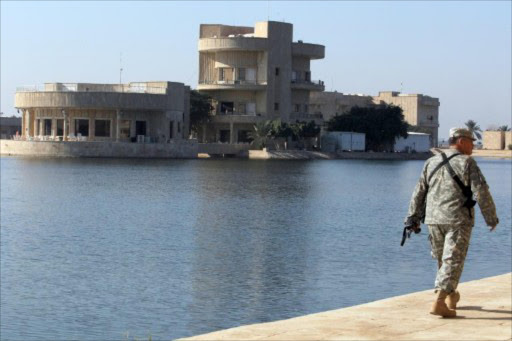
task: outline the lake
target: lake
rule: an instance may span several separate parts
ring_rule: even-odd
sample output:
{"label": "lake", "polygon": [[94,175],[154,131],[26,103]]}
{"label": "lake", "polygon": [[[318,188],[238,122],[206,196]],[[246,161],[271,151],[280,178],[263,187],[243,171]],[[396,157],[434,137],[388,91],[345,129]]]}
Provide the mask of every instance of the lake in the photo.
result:
{"label": "lake", "polygon": [[[1,337],[6,340],[100,340],[173,339],[241,325],[271,321],[359,304],[389,297],[432,288],[437,264],[430,256],[426,227],[400,247],[403,222],[411,195],[424,161],[327,160],[323,161],[174,160],[59,159],[1,157],[0,295]],[[512,264],[511,243],[512,169],[510,160],[476,159],[491,188],[501,223],[494,233],[489,232],[478,209],[462,282],[510,272]]]}

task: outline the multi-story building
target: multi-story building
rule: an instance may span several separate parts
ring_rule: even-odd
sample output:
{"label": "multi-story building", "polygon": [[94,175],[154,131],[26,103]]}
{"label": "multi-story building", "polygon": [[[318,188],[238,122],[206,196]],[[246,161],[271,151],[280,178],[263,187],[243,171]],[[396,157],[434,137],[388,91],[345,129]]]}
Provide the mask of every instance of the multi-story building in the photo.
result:
{"label": "multi-story building", "polygon": [[320,115],[322,115],[325,122],[336,115],[342,114],[348,111],[354,106],[367,107],[385,103],[400,106],[403,111],[405,121],[412,125],[421,127],[423,131],[431,135],[431,146],[437,146],[438,142],[439,112],[440,99],[420,94],[402,94],[398,92],[385,91],[387,92],[379,92],[379,96],[357,95],[347,95],[342,93],[334,92],[311,93],[310,98],[310,113]]}
{"label": "multi-story building", "polygon": [[293,41],[293,24],[269,21],[256,23],[254,27],[249,27],[200,24],[199,55],[199,79],[198,90],[209,95],[213,99],[214,115],[198,138],[203,142],[225,142],[234,143],[247,141],[247,132],[252,131],[255,123],[264,120],[280,119],[285,122],[306,121],[314,119],[318,122],[322,121],[320,116],[309,113],[309,104],[310,92],[324,90],[323,82],[312,80],[310,64],[311,60],[324,58],[325,47],[321,45]]}
{"label": "multi-story building", "polygon": [[141,83],[115,84],[67,83],[46,83],[43,88],[33,87],[18,88],[15,97],[15,107],[22,112],[22,139],[31,140],[117,141],[124,142],[134,142],[138,139],[147,142],[166,142],[170,140],[188,138],[189,130],[189,113],[190,107],[189,88],[182,83],[166,82],[145,82]]}

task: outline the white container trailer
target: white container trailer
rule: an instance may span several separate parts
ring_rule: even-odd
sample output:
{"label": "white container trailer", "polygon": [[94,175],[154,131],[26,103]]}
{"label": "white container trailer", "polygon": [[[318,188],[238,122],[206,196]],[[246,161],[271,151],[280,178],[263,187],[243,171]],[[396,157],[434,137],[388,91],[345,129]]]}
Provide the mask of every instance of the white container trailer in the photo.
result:
{"label": "white container trailer", "polygon": [[420,152],[428,152],[430,149],[430,135],[425,133],[408,132],[408,137],[404,138],[400,137],[395,140],[394,151],[397,152],[413,152],[411,151]]}
{"label": "white container trailer", "polygon": [[322,135],[322,151],[328,152],[345,151],[365,151],[365,133],[345,132],[328,132]]}

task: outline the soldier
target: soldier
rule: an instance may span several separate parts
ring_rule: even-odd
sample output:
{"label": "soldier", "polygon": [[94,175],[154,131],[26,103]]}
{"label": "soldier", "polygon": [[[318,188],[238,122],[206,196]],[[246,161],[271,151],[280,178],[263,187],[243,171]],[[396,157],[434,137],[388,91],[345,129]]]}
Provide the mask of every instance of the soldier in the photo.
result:
{"label": "soldier", "polygon": [[[475,160],[471,157],[474,139],[471,132],[462,128],[451,128],[449,140],[450,147],[449,151],[438,154],[427,160],[423,168],[421,176],[412,196],[405,225],[417,230],[422,222],[428,225],[433,258],[438,260],[438,269],[435,281],[435,292],[437,296],[430,313],[444,317],[456,317],[456,305],[460,298],[460,293],[456,290],[462,273],[465,259],[468,250],[471,233],[474,222],[474,206],[477,201],[487,226],[493,231],[499,222],[496,212],[495,205],[490,193],[488,185]],[[472,198],[474,193],[476,202]]]}

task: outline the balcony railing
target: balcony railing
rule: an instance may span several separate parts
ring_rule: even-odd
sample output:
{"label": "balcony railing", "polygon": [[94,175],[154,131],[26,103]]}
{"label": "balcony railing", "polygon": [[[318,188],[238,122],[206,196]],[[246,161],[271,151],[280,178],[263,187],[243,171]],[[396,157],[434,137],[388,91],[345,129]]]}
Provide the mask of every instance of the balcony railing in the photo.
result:
{"label": "balcony railing", "polygon": [[133,84],[129,85],[121,84],[91,84],[69,83],[51,83],[43,85],[37,85],[21,86],[16,88],[16,92],[108,92],[131,93],[165,94],[166,94],[167,88],[163,87],[149,87],[142,84]]}
{"label": "balcony railing", "polygon": [[200,80],[199,83],[201,85],[266,85],[268,81],[264,80]]}
{"label": "balcony railing", "polygon": [[324,82],[321,80],[308,80],[296,79],[292,79],[291,82],[293,84],[298,84],[315,85],[324,86]]}

